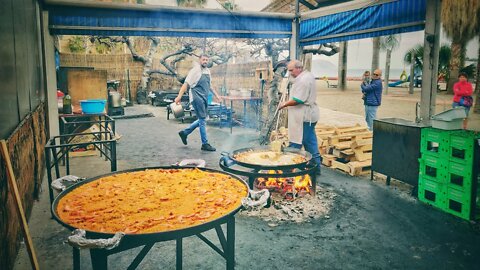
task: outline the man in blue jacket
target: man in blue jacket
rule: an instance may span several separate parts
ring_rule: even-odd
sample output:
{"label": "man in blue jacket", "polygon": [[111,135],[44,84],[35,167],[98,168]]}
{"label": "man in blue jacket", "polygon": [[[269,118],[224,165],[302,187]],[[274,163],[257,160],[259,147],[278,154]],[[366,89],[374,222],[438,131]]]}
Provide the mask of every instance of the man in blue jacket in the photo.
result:
{"label": "man in blue jacket", "polygon": [[365,110],[366,120],[369,130],[373,130],[373,120],[376,119],[377,108],[381,105],[382,91],[382,82],[381,77],[382,73],[380,69],[376,69],[372,75],[372,80],[370,84],[362,83],[361,88],[365,96]]}

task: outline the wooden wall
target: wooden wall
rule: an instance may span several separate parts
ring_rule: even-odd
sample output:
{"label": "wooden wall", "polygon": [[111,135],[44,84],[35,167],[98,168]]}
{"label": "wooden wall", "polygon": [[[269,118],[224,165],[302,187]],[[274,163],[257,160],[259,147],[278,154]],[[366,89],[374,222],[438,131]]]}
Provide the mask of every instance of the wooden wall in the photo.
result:
{"label": "wooden wall", "polygon": [[[30,215],[34,200],[38,195],[40,185],[44,174],[45,168],[44,147],[46,143],[46,113],[45,103],[41,103],[38,107],[23,120],[10,136],[7,140],[7,145],[17,183],[18,188],[25,212],[27,217]],[[23,237],[21,231],[20,224],[20,220],[16,212],[14,205],[13,195],[10,188],[7,183],[5,163],[0,155],[0,265],[2,269],[12,269],[20,243]]]}

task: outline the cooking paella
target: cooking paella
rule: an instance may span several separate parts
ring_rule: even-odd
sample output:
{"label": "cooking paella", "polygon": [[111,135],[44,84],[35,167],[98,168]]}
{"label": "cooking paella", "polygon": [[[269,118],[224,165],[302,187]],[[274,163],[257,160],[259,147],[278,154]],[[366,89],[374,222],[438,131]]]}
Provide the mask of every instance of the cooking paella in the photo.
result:
{"label": "cooking paella", "polygon": [[305,157],[299,154],[288,152],[269,151],[265,150],[266,151],[248,151],[239,153],[233,156],[238,161],[252,164],[270,166],[277,166],[292,165],[302,163],[308,161]]}
{"label": "cooking paella", "polygon": [[84,184],[76,188],[60,199],[57,208],[59,219],[74,227],[91,231],[108,233],[123,232],[130,234],[149,233],[175,230],[193,226],[211,221],[223,216],[238,208],[241,204],[241,199],[247,196],[248,192],[246,185],[238,180],[227,174],[195,169],[152,169],[148,170],[128,172],[106,176]]}

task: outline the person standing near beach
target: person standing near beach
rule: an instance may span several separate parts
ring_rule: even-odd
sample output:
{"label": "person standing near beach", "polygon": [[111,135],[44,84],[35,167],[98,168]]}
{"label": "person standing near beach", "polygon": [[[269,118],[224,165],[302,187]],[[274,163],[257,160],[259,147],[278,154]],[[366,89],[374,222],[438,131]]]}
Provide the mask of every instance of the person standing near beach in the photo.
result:
{"label": "person standing near beach", "polygon": [[[370,71],[365,71],[362,77],[362,84],[360,85],[369,85],[371,81]],[[366,95],[363,91],[362,89],[362,99],[364,102],[364,107],[366,104]]]}
{"label": "person standing near beach", "polygon": [[303,63],[297,60],[291,60],[287,66],[290,75],[294,78],[292,87],[290,91],[290,100],[279,104],[279,110],[288,107],[288,123],[289,147],[300,149],[303,145],[306,151],[312,154],[312,158],[318,166],[316,174],[320,175],[321,158],[318,147],[318,143],[315,131],[315,126],[319,119],[319,109],[316,103],[316,85],[315,78],[310,72],[303,70]]}
{"label": "person standing near beach", "polygon": [[468,117],[470,109],[473,104],[473,96],[472,98],[473,90],[473,86],[468,80],[467,74],[462,72],[458,76],[458,82],[454,83],[453,89],[454,93],[452,107],[454,108],[459,107],[463,107],[465,111],[467,118],[464,119],[463,124],[463,128],[466,129],[468,122]]}
{"label": "person standing near beach", "polygon": [[370,84],[364,84],[362,81],[361,87],[362,91],[365,95],[365,102],[364,100],[365,108],[365,117],[369,130],[373,130],[373,120],[376,119],[376,115],[378,108],[381,104],[382,92],[382,82],[381,78],[382,72],[380,69],[376,69],[373,74]]}
{"label": "person standing near beach", "polygon": [[190,88],[192,98],[191,103],[194,109],[197,119],[188,127],[182,130],[178,133],[184,145],[187,145],[187,136],[197,128],[199,128],[202,145],[200,150],[209,151],[216,151],[216,149],[208,143],[206,128],[206,122],[208,103],[208,95],[211,90],[214,93],[217,99],[221,101],[221,99],[217,92],[211,88],[210,70],[208,69],[209,57],[206,55],[202,54],[199,59],[200,65],[195,65],[189,72],[174,102],[180,105],[181,98],[186,90]]}

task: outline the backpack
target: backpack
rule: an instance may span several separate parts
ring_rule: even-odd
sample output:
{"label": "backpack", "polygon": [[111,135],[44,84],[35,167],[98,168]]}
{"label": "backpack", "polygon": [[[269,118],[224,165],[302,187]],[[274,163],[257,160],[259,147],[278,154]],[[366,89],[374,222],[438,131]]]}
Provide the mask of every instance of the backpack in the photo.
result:
{"label": "backpack", "polygon": [[473,98],[470,96],[462,96],[459,102],[459,106],[460,105],[464,107],[471,107],[473,104]]}

